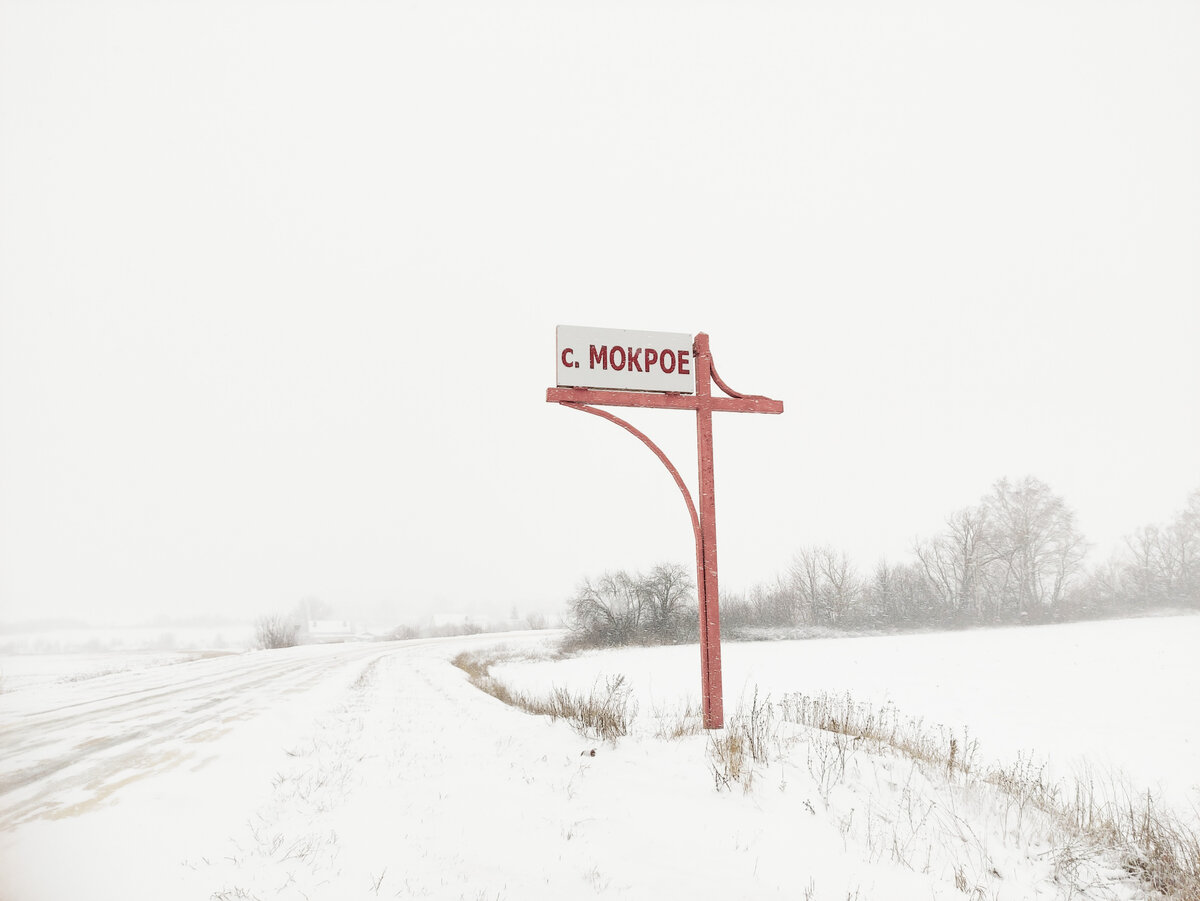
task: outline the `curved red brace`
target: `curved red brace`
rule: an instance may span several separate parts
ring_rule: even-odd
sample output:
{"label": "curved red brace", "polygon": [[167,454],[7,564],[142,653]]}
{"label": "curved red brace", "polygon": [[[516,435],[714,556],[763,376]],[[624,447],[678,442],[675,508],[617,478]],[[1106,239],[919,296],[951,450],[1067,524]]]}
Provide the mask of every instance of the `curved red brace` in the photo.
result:
{"label": "curved red brace", "polygon": [[[708,633],[713,627],[707,623],[710,612],[708,601],[709,581],[706,567],[704,534],[699,515],[691,494],[678,471],[660,448],[641,431],[628,422],[614,415],[586,404],[566,402],[560,402],[561,406],[592,414],[617,424],[636,437],[656,455],[671,475],[680,491],[688,511],[693,529],[696,558],[698,610],[701,618],[700,627],[702,702],[702,709],[705,728],[720,728],[723,724],[723,717],[719,665],[719,632],[716,632],[715,659],[712,652]],[[714,676],[713,662],[716,659],[716,671]],[[715,539],[708,543],[715,546]]]}
{"label": "curved red brace", "polygon": [[717,372],[710,352],[708,359],[710,372],[712,379],[727,396],[737,399],[764,400],[770,399],[763,395],[751,395],[738,392],[728,387],[726,383],[721,379]]}
{"label": "curved red brace", "polygon": [[560,406],[589,413],[608,420],[622,427],[643,442],[660,460],[672,476],[682,495],[690,516],[695,538],[697,549],[701,548],[701,528],[698,514],[691,494],[676,468],[658,446],[642,432],[628,422],[608,412],[588,405],[561,401]]}

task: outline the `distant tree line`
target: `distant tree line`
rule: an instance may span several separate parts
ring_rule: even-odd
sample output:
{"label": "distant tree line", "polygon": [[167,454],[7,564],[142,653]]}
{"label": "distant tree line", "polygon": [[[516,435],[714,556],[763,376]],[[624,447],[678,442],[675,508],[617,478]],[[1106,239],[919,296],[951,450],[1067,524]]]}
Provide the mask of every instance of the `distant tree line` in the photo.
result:
{"label": "distant tree line", "polygon": [[1145,527],[1126,540],[1126,547],[1098,567],[1085,568],[1086,542],[1076,526],[1073,510],[1042,481],[1029,476],[1017,481],[999,480],[979,503],[950,515],[942,532],[915,545],[913,561],[893,564],[883,560],[865,575],[841,552],[828,547],[801,548],[788,571],[769,586],[759,586],[740,597],[721,598],[722,624],[730,628],[823,626],[846,629],[938,627],[1050,622],[1121,615],[1159,608],[1200,608],[1200,490],[1192,492],[1183,511],[1164,527]]}
{"label": "distant tree line", "polygon": [[426,624],[422,625],[404,624],[395,627],[387,635],[388,640],[409,640],[423,638],[436,638],[474,635],[508,631],[517,629],[534,630],[543,630],[553,627],[545,614],[535,611],[522,616],[515,614],[509,620],[487,621],[468,620],[461,622],[438,625]]}
{"label": "distant tree line", "polygon": [[1071,599],[1078,615],[1106,615],[1112,612],[1135,612],[1165,608],[1200,608],[1200,488],[1191,493],[1184,508],[1170,521],[1160,526],[1145,526],[1126,539],[1125,548],[1111,559],[1088,573]]}
{"label": "distant tree line", "polygon": [[[1076,524],[1073,510],[1041,480],[1029,476],[1014,482],[1001,478],[977,504],[952,514],[939,534],[916,543],[912,561],[900,563],[881,562],[864,573],[844,553],[828,546],[801,548],[784,574],[741,595],[721,596],[721,627],[731,636],[760,629],[823,627],[854,631],[1052,622],[1127,615],[1158,609],[1200,609],[1200,488],[1190,494],[1182,511],[1167,524],[1140,528],[1111,559],[1091,568],[1084,565],[1087,545]],[[683,566],[663,563],[646,575],[620,572],[585,582],[568,604],[567,622],[576,645],[597,646],[694,640],[698,632],[694,584]]]}

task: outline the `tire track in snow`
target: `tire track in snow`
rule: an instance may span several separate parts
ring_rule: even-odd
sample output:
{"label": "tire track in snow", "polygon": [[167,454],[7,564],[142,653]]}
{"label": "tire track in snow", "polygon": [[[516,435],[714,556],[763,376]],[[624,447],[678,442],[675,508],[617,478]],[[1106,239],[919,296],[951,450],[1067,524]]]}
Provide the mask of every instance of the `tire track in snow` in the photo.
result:
{"label": "tire track in snow", "polygon": [[[0,722],[0,745],[7,749],[0,767],[0,829],[10,829],[33,818],[70,816],[102,801],[128,782],[173,768],[196,756],[202,744],[228,730],[236,721],[249,718],[273,706],[282,696],[306,690],[338,670],[360,662],[370,663],[396,650],[394,645],[353,645],[330,650],[303,649],[296,653],[265,653],[196,661],[204,672],[180,678],[179,663],[168,673],[139,674],[82,683],[55,691],[54,706],[5,717]],[[179,747],[181,741],[198,745],[193,750]],[[147,681],[154,683],[137,689],[130,684]]]}
{"label": "tire track in snow", "polygon": [[[411,648],[381,660],[368,681],[322,718],[276,778],[272,792],[228,846],[189,864],[207,872],[212,898],[275,897],[293,899],[342,896],[376,884],[379,897],[489,898],[572,897],[586,889],[602,861],[573,837],[593,816],[590,803],[577,796],[595,760],[580,751],[596,744],[577,737],[564,723],[553,724],[506,706],[471,686],[448,658],[471,645],[460,639],[453,648]],[[542,849],[538,865],[514,863],[531,847]]]}

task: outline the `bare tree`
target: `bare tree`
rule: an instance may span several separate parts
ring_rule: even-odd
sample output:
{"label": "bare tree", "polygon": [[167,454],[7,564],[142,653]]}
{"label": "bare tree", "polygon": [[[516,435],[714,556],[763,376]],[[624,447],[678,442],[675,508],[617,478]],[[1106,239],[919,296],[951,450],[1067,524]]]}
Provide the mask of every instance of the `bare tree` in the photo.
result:
{"label": "bare tree", "polygon": [[588,644],[617,645],[629,643],[636,633],[641,617],[641,598],[631,577],[625,572],[613,574],[607,572],[594,582],[586,578],[569,603],[570,626],[577,640]]}
{"label": "bare tree", "polygon": [[688,632],[687,626],[694,612],[693,597],[694,584],[686,568],[678,564],[657,564],[647,576],[639,580],[646,597],[644,603],[648,617],[644,627],[655,637],[664,640],[673,640],[676,636]]}
{"label": "bare tree", "polygon": [[803,623],[816,624],[840,624],[855,618],[855,608],[862,590],[862,585],[852,564],[846,554],[827,546],[800,548],[794,557],[789,572],[789,585],[796,600],[796,608]]}
{"label": "bare tree", "polygon": [[806,547],[800,549],[794,556],[788,572],[789,586],[795,599],[794,607],[800,624],[813,624],[826,622],[826,617],[821,605],[821,577],[819,555],[819,549],[815,547]]}
{"label": "bare tree", "polygon": [[949,612],[951,620],[980,622],[995,618],[996,611],[985,582],[985,569],[994,558],[988,549],[986,537],[988,523],[985,509],[979,507],[960,510],[947,520],[947,531],[927,542],[917,544],[915,552],[928,583],[938,595],[941,607]]}
{"label": "bare tree", "polygon": [[588,646],[608,646],[641,643],[659,643],[683,640],[695,634],[697,616],[692,582],[685,567],[673,564],[659,564],[647,575],[626,572],[606,573],[595,581],[585,580],[568,604],[568,621],[576,643]]}
{"label": "bare tree", "polygon": [[1169,604],[1174,605],[1200,606],[1200,489],[1190,495],[1184,509],[1168,524],[1162,527],[1150,525],[1138,529],[1125,540],[1127,555],[1126,563],[1127,603],[1139,607]]}
{"label": "bare tree", "polygon": [[788,585],[786,580],[780,577],[772,586],[758,584],[742,595],[723,593],[720,602],[720,613],[722,628],[742,629],[750,627],[786,627],[796,625],[794,592]]}
{"label": "bare tree", "polygon": [[1125,562],[1114,557],[1092,568],[1075,585],[1066,600],[1067,611],[1070,618],[1085,618],[1104,615],[1118,611],[1128,603],[1129,591],[1128,587],[1129,579],[1128,567]]}
{"label": "bare tree", "polygon": [[822,606],[827,611],[832,624],[842,625],[854,620],[854,615],[861,592],[861,584],[854,567],[845,553],[825,546],[819,554],[820,570],[823,583],[822,588]]}
{"label": "bare tree", "polygon": [[1086,542],[1075,527],[1073,511],[1041,480],[1028,476],[1013,484],[1006,479],[999,480],[981,504],[986,526],[983,531],[984,545],[989,559],[987,563],[988,587],[1007,609],[1018,617],[1033,615],[1040,618],[1061,602],[1072,579],[1077,575],[1086,552]]}
{"label": "bare tree", "polygon": [[1128,556],[1125,570],[1126,604],[1140,608],[1162,604],[1170,579],[1164,559],[1162,534],[1157,526],[1151,525],[1140,528],[1124,539]]}
{"label": "bare tree", "polygon": [[1164,532],[1164,556],[1170,561],[1170,577],[1167,589],[1170,600],[1174,603],[1200,607],[1200,488],[1190,494],[1184,508]]}

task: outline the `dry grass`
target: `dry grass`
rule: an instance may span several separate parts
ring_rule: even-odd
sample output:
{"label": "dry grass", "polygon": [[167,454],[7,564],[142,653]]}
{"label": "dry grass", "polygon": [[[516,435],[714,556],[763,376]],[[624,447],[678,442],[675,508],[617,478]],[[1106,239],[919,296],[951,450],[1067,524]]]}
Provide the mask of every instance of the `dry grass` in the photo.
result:
{"label": "dry grass", "polygon": [[596,686],[587,694],[575,694],[562,687],[555,687],[549,696],[535,696],[516,691],[490,675],[490,667],[498,659],[495,655],[465,652],[453,658],[452,663],[467,674],[471,684],[504,703],[532,714],[567,720],[582,735],[602,740],[613,741],[628,734],[635,711],[630,699],[630,689],[623,676],[611,677],[603,687]]}
{"label": "dry grass", "polygon": [[[965,733],[902,716],[892,704],[872,708],[845,695],[787,695],[777,704],[756,695],[729,718],[725,729],[708,733],[708,756],[716,788],[751,790],[757,769],[805,738],[782,724],[819,730],[824,738],[808,741],[808,768],[827,804],[831,790],[845,779],[848,765],[859,751],[903,756],[924,779],[944,779],[966,792],[998,793],[1007,834],[1019,835],[1051,826],[1055,839],[1055,876],[1068,884],[1084,877],[1091,862],[1117,859],[1125,871],[1142,882],[1151,897],[1171,901],[1200,901],[1200,824],[1184,820],[1148,793],[1139,794],[1112,781],[1098,785],[1095,780],[1080,780],[1069,789],[1047,777],[1044,765],[1021,755],[1013,764],[980,766],[978,742]],[[565,719],[584,735],[610,740],[629,734],[632,720],[629,688],[620,676],[582,696],[557,688],[546,698],[517,693],[488,674],[496,656],[467,653],[453,661],[477,687],[504,702],[531,713]],[[920,869],[921,841],[935,804],[927,808],[901,810],[892,818],[893,836],[878,839],[879,850],[903,864]],[[656,738],[673,740],[703,732],[699,710],[691,707],[675,712],[654,712]],[[954,872],[955,883],[967,896],[984,890],[960,865]],[[969,835],[971,826],[952,812],[937,812],[955,829]],[[868,811],[867,844],[875,842]],[[981,863],[979,872],[999,875]]]}
{"label": "dry grass", "polygon": [[891,749],[913,760],[930,772],[939,771],[973,789],[988,785],[1002,793],[1008,825],[1019,835],[1025,819],[1035,812],[1055,823],[1061,838],[1056,865],[1065,872],[1077,869],[1080,863],[1103,854],[1114,855],[1125,869],[1159,897],[1173,901],[1200,901],[1200,823],[1186,821],[1148,793],[1135,793],[1115,780],[1100,786],[1094,779],[1078,780],[1070,790],[1047,776],[1045,766],[1019,754],[1016,763],[979,768],[977,742],[939,725],[931,728],[918,719],[902,718],[892,705],[876,708],[854,702],[849,696],[820,695],[813,697],[798,694],[785,697],[779,707],[783,720],[819,729],[835,737],[821,753],[810,750],[810,769],[821,784],[836,782],[844,772],[847,755],[860,748],[876,751]]}
{"label": "dry grass", "polygon": [[1117,852],[1123,868],[1165,898],[1200,901],[1200,824],[1186,821],[1176,812],[1166,807],[1149,792],[1135,792],[1127,785],[1112,781],[1100,788],[1090,779],[1076,782],[1073,793],[1066,797],[1056,786],[1035,796],[1036,805],[1061,818],[1071,830]]}
{"label": "dry grass", "polygon": [[1157,808],[1153,798],[1148,792],[1144,799],[1133,800],[1126,806],[1114,806],[1103,827],[1124,839],[1123,863],[1126,869],[1169,898],[1200,899],[1200,834],[1194,825],[1185,823],[1170,811]]}
{"label": "dry grass", "polygon": [[656,724],[655,737],[661,740],[675,741],[683,738],[700,734],[704,731],[703,727],[702,712],[698,704],[688,703],[678,710],[672,711],[661,709],[655,709],[653,716]]}
{"label": "dry grass", "polygon": [[741,731],[736,729],[726,729],[724,732],[710,734],[709,743],[709,757],[715,786],[719,789],[730,789],[734,783],[740,784],[747,792],[753,785],[753,768],[749,765],[745,738]]}
{"label": "dry grass", "polygon": [[756,688],[749,710],[743,707],[733,714],[722,731],[711,733],[709,739],[709,757],[715,785],[718,789],[731,787],[733,783],[739,783],[747,792],[752,786],[756,764],[767,765],[770,761],[770,744],[778,741],[773,705],[768,700],[760,701]]}
{"label": "dry grass", "polygon": [[835,696],[822,693],[813,697],[798,693],[784,696],[780,706],[782,719],[789,722],[847,736],[870,749],[892,748],[915,760],[944,767],[949,775],[972,773],[979,745],[964,731],[961,735],[943,726],[929,727],[922,720],[902,717],[893,704],[886,704],[878,707],[856,702],[848,695]]}

